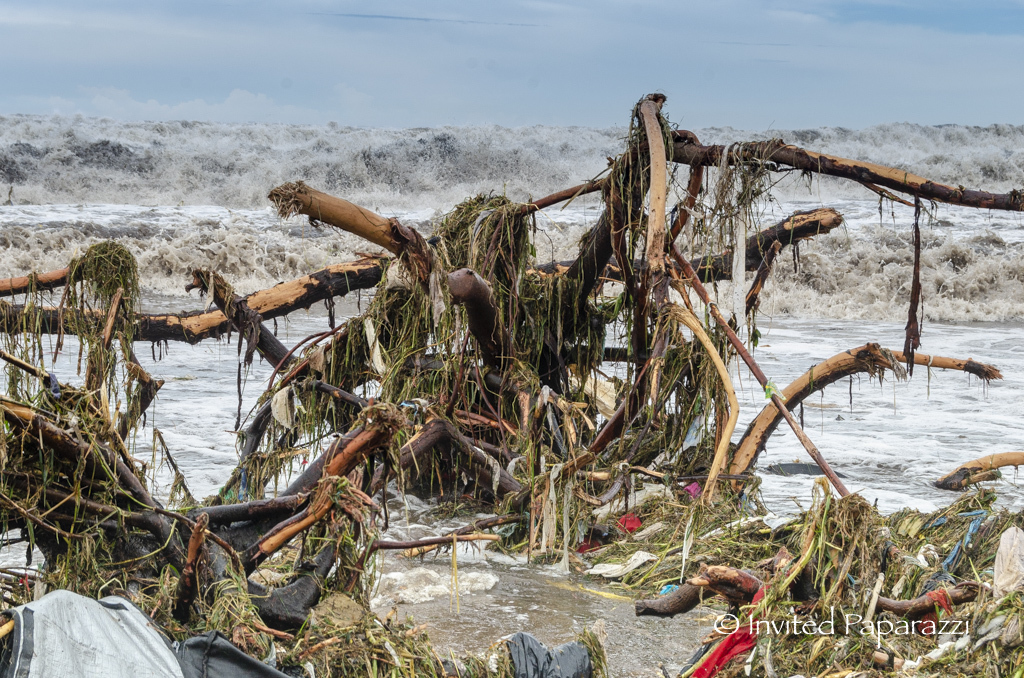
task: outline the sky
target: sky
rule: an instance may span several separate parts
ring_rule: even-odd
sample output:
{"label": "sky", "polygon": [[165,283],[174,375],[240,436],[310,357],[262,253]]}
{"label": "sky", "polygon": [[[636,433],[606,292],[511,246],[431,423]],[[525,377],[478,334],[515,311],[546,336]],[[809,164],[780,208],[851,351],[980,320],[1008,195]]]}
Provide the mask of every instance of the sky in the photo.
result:
{"label": "sky", "polygon": [[632,104],[648,92],[664,92],[671,120],[687,128],[726,126],[754,130],[834,126],[861,128],[888,122],[984,124],[1024,124],[1024,0],[906,2],[897,0],[741,0],[541,1],[377,0],[373,2],[300,0],[250,2],[121,0],[0,2],[0,114],[77,114],[127,120],[205,120],[231,122],[327,123],[392,128],[467,124],[616,126],[627,124]]}

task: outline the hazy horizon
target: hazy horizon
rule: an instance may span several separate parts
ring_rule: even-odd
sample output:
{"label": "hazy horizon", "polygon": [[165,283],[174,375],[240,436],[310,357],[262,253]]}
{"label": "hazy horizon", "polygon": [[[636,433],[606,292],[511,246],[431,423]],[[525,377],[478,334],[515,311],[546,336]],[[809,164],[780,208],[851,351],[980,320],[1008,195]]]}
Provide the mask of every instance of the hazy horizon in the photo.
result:
{"label": "hazy horizon", "polygon": [[526,0],[485,4],[445,0],[428,4],[391,0],[376,3],[316,0],[250,2],[186,1],[153,5],[109,0],[84,6],[64,0],[0,2],[0,56],[7,65],[0,114],[82,115],[128,121],[183,120],[337,125],[399,129],[460,125],[620,127],[627,122],[631,105],[647,92],[664,92],[673,121],[687,128],[724,127],[753,130],[835,127],[862,129],[885,123],[988,125],[1024,123],[1024,93],[1012,86],[1024,66],[1024,0],[988,0],[965,7],[953,2],[813,0],[738,0],[680,5],[663,0],[570,2]]}

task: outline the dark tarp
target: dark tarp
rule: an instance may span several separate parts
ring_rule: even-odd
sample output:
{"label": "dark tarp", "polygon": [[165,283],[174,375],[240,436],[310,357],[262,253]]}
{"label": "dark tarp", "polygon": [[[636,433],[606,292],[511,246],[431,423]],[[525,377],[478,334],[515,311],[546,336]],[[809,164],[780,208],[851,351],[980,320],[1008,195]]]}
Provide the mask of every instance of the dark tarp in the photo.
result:
{"label": "dark tarp", "polygon": [[591,678],[592,666],[587,649],[580,642],[570,642],[549,650],[539,641],[528,633],[518,632],[506,643],[514,665],[516,678]]}

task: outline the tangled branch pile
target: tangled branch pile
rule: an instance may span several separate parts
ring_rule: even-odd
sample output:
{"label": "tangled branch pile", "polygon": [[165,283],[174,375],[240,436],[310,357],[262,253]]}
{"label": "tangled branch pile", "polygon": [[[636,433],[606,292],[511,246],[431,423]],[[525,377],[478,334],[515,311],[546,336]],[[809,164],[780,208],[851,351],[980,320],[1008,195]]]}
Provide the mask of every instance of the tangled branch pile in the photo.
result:
{"label": "tangled branch pile", "polygon": [[[823,155],[775,142],[709,148],[662,117],[663,96],[651,95],[635,108],[624,154],[612,160],[604,176],[541,200],[519,205],[500,195],[473,196],[439,220],[433,238],[298,182],[274,188],[269,197],[282,216],[306,215],[314,225],[344,228],[387,251],[242,297],[216,271],[194,270],[189,287],[209,296],[216,310],[178,316],[141,314],[134,261],[116,242],[99,244],[62,271],[11,279],[0,285],[5,296],[24,295],[24,303],[0,306],[7,389],[2,401],[0,516],[9,536],[16,531],[45,557],[38,581],[92,596],[123,594],[176,638],[218,630],[255,657],[274,650],[283,667],[310,664],[327,675],[443,675],[454,669],[434,655],[423,637],[394,620],[379,621],[365,612],[375,553],[386,548],[436,547],[438,543],[398,544],[377,538],[387,511],[377,498],[391,479],[428,494],[470,495],[504,517],[445,538],[447,544],[499,524],[517,525],[501,547],[573,567],[578,546],[594,533],[595,516],[624,512],[623,499],[643,481],[665,528],[647,535],[662,547],[656,562],[626,577],[638,594],[669,582],[678,541],[702,527],[726,523],[757,501],[755,463],[770,434],[785,419],[843,499],[822,485],[814,507],[796,523],[765,533],[760,523],[704,536],[697,548],[717,554],[681,591],[709,588],[757,619],[782,619],[790,599],[818,610],[829,604],[901,614],[901,593],[921,590],[925,571],[898,564],[909,547],[893,530],[907,516],[882,519],[856,495],[851,496],[789,413],[809,393],[852,373],[905,375],[903,364],[964,370],[990,380],[1002,376],[990,365],[917,354],[915,298],[902,353],[870,344],[839,354],[784,390],[769,383],[735,333],[744,323],[755,337],[757,302],[780,250],[841,226],[843,218],[831,208],[799,213],[760,231],[755,226],[778,172],[794,170],[849,178],[892,200],[899,191],[915,199],[1020,211],[1021,193],[999,195],[942,186],[900,171]],[[274,376],[252,417],[238,422],[239,464],[215,496],[194,499],[167,449],[162,454],[177,478],[168,497],[154,498],[147,486],[147,464],[134,453],[144,416],[162,384],[144,371],[133,353],[134,342],[199,341],[237,332],[241,371],[258,355],[274,366]],[[570,262],[537,262],[532,238],[537,210],[600,190],[605,210]],[[748,366],[772,401],[733,446],[738,407],[728,368],[737,357]],[[263,322],[319,302],[328,304],[331,328],[286,348]],[[42,336],[77,334],[85,361],[84,382],[72,386],[47,371]],[[809,653],[795,642],[773,648],[776,664],[811,672],[838,665],[853,646],[815,646]],[[376,290],[366,312],[335,325],[332,299],[354,289]],[[727,320],[703,286],[730,280],[739,293]],[[7,605],[25,602],[28,590],[7,573],[0,582]],[[763,578],[717,566],[762,560]],[[633,556],[635,541],[602,550],[598,560]],[[679,204],[667,214],[666,196],[686,165]],[[960,582],[947,593],[955,604],[975,595],[978,588]],[[483,675],[485,661],[467,657],[460,675]],[[58,306],[43,305],[46,290],[66,288]],[[872,598],[877,574],[895,599]],[[954,577],[971,577],[962,559],[946,570]],[[355,602],[355,615],[338,617],[341,598]],[[513,671],[507,653],[497,660],[499,674]],[[588,638],[596,666],[602,668],[599,644]],[[754,272],[753,285],[742,295],[746,272]]]}

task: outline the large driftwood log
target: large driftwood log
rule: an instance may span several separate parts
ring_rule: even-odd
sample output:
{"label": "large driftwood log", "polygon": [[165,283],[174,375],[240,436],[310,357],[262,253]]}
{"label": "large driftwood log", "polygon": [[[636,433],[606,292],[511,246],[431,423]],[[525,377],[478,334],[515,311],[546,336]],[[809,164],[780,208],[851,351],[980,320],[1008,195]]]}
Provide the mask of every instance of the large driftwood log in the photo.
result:
{"label": "large driftwood log", "polygon": [[[358,261],[331,265],[312,274],[259,291],[245,297],[246,306],[267,320],[281,317],[297,310],[309,308],[312,304],[346,294],[351,291],[375,287],[381,281],[387,259],[365,258]],[[181,341],[194,344],[208,338],[221,336],[231,329],[231,323],[219,309],[214,311],[177,314],[135,314],[134,338],[138,341],[162,342],[167,341]],[[96,327],[101,327],[107,315],[94,314],[86,315],[66,309],[61,313],[54,307],[35,308],[27,315],[23,306],[0,303],[0,332],[15,334],[22,332],[25,326],[43,333],[56,333],[63,323],[63,333],[74,334],[74,321],[90,320]]]}
{"label": "large driftwood log", "polygon": [[[812,368],[785,388],[782,393],[786,408],[791,411],[811,394],[847,376],[863,372],[872,373],[887,369],[899,368],[899,363],[906,359],[902,352],[884,350],[878,344],[870,343],[836,355]],[[735,452],[729,470],[730,475],[744,473],[749,469],[765,446],[768,438],[777,428],[783,417],[778,404],[773,401],[764,408],[748,427]],[[995,367],[970,360],[963,360],[918,354],[914,356],[914,364],[943,369],[952,369],[964,371],[986,380],[1001,379],[1002,375]]]}
{"label": "large driftwood log", "polygon": [[814,152],[776,140],[721,146],[704,146],[694,143],[682,133],[676,133],[672,158],[675,162],[691,165],[717,166],[721,163],[723,154],[728,153],[726,160],[729,164],[768,163],[795,168],[803,171],[853,180],[867,186],[882,187],[927,200],[978,208],[1017,211],[1024,211],[1024,193],[1015,190],[1005,194],[997,194],[941,184],[896,168]]}
{"label": "large driftwood log", "polygon": [[33,273],[26,276],[14,277],[4,280],[0,280],[0,297],[12,296],[25,293],[34,290],[48,290],[66,285],[70,269],[66,268],[39,274]]}
{"label": "large driftwood log", "polygon": [[1009,452],[990,455],[962,464],[953,471],[940,478],[934,484],[938,489],[953,490],[963,490],[976,483],[994,480],[1000,477],[998,469],[1009,466],[1017,467],[1024,465],[1024,452]]}

